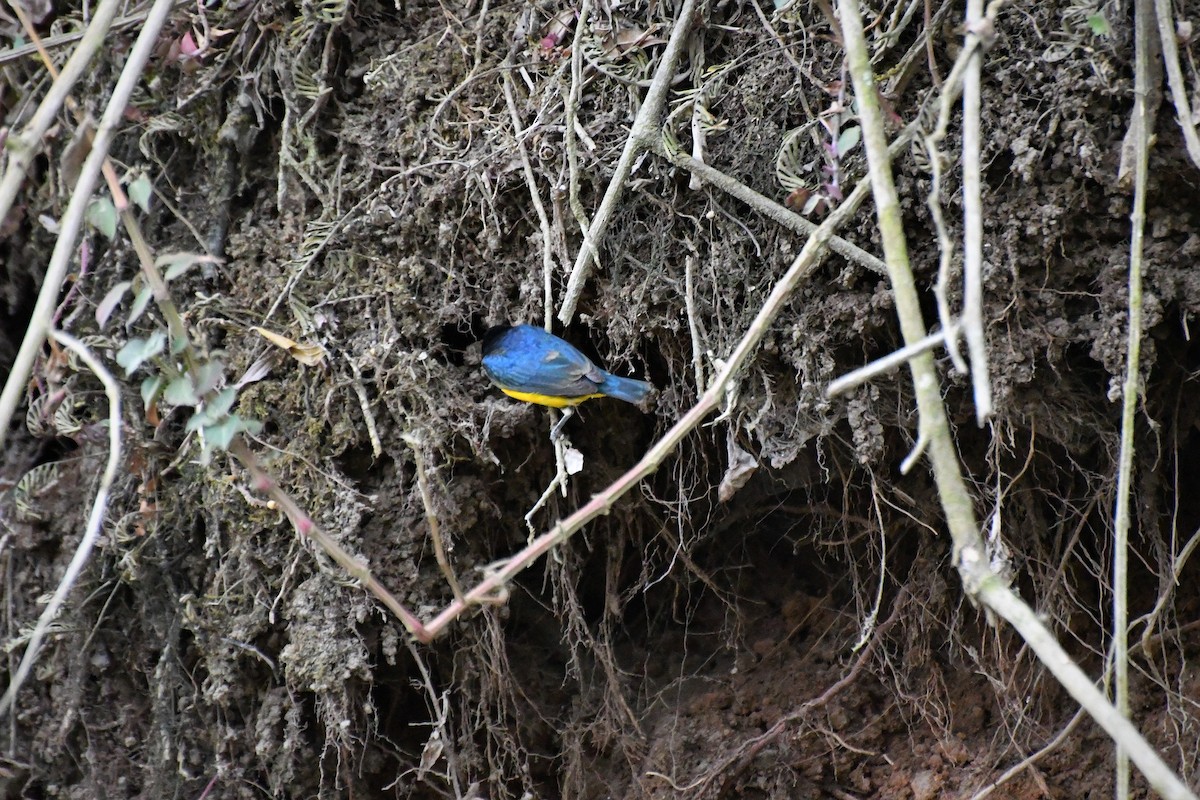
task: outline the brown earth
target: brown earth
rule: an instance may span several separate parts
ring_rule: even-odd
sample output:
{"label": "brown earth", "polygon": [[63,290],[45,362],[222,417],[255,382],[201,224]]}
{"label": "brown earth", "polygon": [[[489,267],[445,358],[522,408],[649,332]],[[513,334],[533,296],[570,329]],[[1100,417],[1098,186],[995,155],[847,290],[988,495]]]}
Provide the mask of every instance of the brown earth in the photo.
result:
{"label": "brown earth", "polygon": [[[97,549],[0,734],[4,798],[490,797],[973,798],[1031,754],[1040,756],[989,796],[1021,799],[1111,797],[1114,747],[1005,624],[994,625],[964,597],[929,469],[899,470],[916,437],[916,416],[907,372],[884,376],[838,400],[823,398],[829,381],[901,345],[887,279],[834,254],[801,286],[734,387],[723,414],[691,433],[648,481],[517,580],[506,602],[465,617],[431,646],[412,642],[399,622],[269,505],[240,464],[217,447],[206,464],[185,403],[144,410],[141,380],[179,368],[163,355],[127,378],[113,360],[126,341],[166,328],[157,310],[135,318],[128,298],[101,329],[94,313],[112,286],[138,272],[132,245],[90,230],[60,313],[62,327],[88,340],[122,382],[125,456]],[[670,3],[596,4],[587,22],[575,136],[566,136],[576,7],[526,3],[265,3],[177,9],[112,151],[122,174],[149,176],[157,192],[140,219],[155,251],[222,254],[169,284],[192,342],[232,386],[261,358],[268,371],[240,387],[234,414],[264,423],[250,445],[285,491],[424,620],[453,599],[429,539],[432,513],[463,585],[604,489],[691,406],[803,244],[802,238],[654,154],[643,156],[618,207],[572,326],[555,329],[616,372],[648,378],[661,390],[650,414],[611,400],[592,400],[566,428],[584,468],[525,521],[556,473],[546,411],[507,400],[480,373],[478,339],[489,323],[545,319],[546,273],[556,310],[582,238],[571,203],[574,152],[580,210],[594,215],[679,9]],[[984,64],[985,315],[997,416],[984,430],[975,425],[970,383],[939,353],[947,405],[980,520],[1004,538],[1016,587],[1091,676],[1101,675],[1109,639],[1111,535],[1125,350],[1131,195],[1116,177],[1133,101],[1133,10],[1124,2],[1089,9],[1050,1],[1004,9]],[[1192,787],[1200,785],[1200,683],[1196,564],[1180,554],[1200,524],[1200,352],[1190,330],[1200,309],[1200,190],[1169,98],[1158,108],[1147,207],[1143,400],[1137,420],[1131,594],[1135,723]],[[692,36],[664,127],[690,153],[695,91],[706,100],[706,162],[780,203],[788,195],[775,166],[788,132],[802,127],[786,167],[830,201],[864,176],[861,144],[836,157],[829,144],[857,123],[837,32],[817,1],[774,9],[738,0],[707,5]],[[107,450],[101,384],[84,368],[46,349],[7,443],[0,474],[7,685],[40,610],[78,545]],[[24,331],[67,198],[72,124],[64,114],[0,232],[0,360],[6,372]],[[877,75],[897,124],[910,123],[947,73],[962,43],[957,4],[926,27],[920,3],[889,49],[880,36],[909,4],[886,2],[871,15]],[[929,154],[915,146],[894,164],[926,319],[936,318],[937,241],[928,209]],[[46,86],[42,66],[2,53],[4,126],[23,126]],[[75,95],[98,117],[137,29],[120,29]],[[944,213],[956,244],[961,226],[957,115],[945,140]],[[311,367],[264,341],[253,325],[326,349]],[[1178,4],[1185,80],[1195,90],[1194,6]],[[871,203],[841,235],[879,255]],[[76,27],[79,8],[44,7],[43,37]],[[738,463],[754,466],[746,484],[718,494]],[[842,98],[833,134],[815,119]],[[418,447],[432,507],[420,496]],[[0,13],[8,42],[21,28]]]}

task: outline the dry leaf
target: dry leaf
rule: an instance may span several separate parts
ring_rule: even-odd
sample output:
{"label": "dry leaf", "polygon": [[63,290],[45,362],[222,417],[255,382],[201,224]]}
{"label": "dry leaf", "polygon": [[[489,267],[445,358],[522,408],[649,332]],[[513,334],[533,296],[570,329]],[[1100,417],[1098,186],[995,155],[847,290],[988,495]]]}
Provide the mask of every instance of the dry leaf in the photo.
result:
{"label": "dry leaf", "polygon": [[727,440],[728,466],[718,488],[718,497],[721,502],[728,502],[746,483],[758,469],[758,464],[754,456],[740,447],[735,439],[734,434],[730,432]]}
{"label": "dry leaf", "polygon": [[282,349],[286,350],[294,359],[307,366],[314,366],[321,363],[325,359],[327,352],[324,347],[318,344],[302,344],[282,335],[273,332],[258,326],[251,328],[269,341]]}

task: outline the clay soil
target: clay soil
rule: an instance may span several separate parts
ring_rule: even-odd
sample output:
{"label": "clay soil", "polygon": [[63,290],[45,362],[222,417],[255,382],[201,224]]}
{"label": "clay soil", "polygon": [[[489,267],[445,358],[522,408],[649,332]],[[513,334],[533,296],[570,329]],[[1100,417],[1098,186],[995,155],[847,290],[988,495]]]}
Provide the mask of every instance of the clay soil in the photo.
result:
{"label": "clay soil", "polygon": [[[916,443],[918,418],[908,370],[891,371],[833,399],[829,382],[902,346],[889,279],[864,260],[831,253],[798,285],[716,410],[626,496],[428,644],[417,643],[390,611],[300,530],[178,394],[144,403],[143,381],[181,375],[183,357],[166,348],[126,374],[117,355],[168,328],[160,306],[137,310],[138,257],[123,226],[109,238],[99,208],[78,245],[54,321],[90,345],[120,387],[123,452],[97,543],[0,731],[0,795],[5,798],[889,798],[1087,798],[1113,795],[1115,746],[1012,630],[966,598],[928,461],[900,469]],[[319,4],[270,1],[176,7],[138,84],[111,152],[121,181],[154,187],[136,213],[152,252],[208,255],[168,283],[197,363],[237,395],[222,420],[244,427],[247,448],[294,503],[425,622],[455,599],[446,571],[465,589],[611,484],[699,400],[807,238],[693,174],[678,157],[687,153],[816,224],[867,175],[841,36],[825,1],[711,0],[692,24],[651,149],[638,155],[569,323],[553,329],[615,373],[647,379],[659,389],[650,409],[597,398],[565,426],[564,454],[582,465],[560,488],[550,412],[506,398],[481,373],[479,339],[491,324],[553,318],[627,139],[680,13],[680,1],[575,4],[499,0],[327,0]],[[1090,676],[1101,681],[1111,640],[1113,535],[1127,337],[1132,190],[1121,167],[1133,116],[1135,29],[1133,4],[1013,3],[1001,11],[982,65],[983,313],[995,416],[979,427],[969,378],[935,350],[958,455],[1001,572]],[[1191,787],[1200,785],[1200,567],[1187,546],[1200,525],[1200,269],[1200,168],[1190,160],[1162,69],[1153,70],[1140,400],[1134,431],[1130,584],[1132,721]],[[81,361],[44,346],[0,455],[1,685],[12,680],[35,623],[80,543],[109,449],[104,386]],[[0,233],[0,373],[7,373],[26,330],[85,148],[66,110],[47,135]],[[873,64],[892,137],[916,120],[932,131],[946,78],[963,45],[962,3],[865,2]],[[934,154],[921,136],[893,159],[908,247],[928,326],[936,327],[939,240],[928,202]],[[940,148],[948,307],[962,305],[961,110],[955,103]],[[34,55],[0,53],[0,123],[13,141],[50,84]],[[139,29],[138,19],[114,30],[74,93],[84,113],[99,118]],[[84,11],[70,1],[30,10],[60,67]],[[1196,4],[1174,4],[1185,93],[1199,92]],[[871,255],[883,256],[870,200],[838,233]],[[3,45],[27,41],[19,22],[0,7]],[[1136,769],[1133,796],[1153,796]]]}

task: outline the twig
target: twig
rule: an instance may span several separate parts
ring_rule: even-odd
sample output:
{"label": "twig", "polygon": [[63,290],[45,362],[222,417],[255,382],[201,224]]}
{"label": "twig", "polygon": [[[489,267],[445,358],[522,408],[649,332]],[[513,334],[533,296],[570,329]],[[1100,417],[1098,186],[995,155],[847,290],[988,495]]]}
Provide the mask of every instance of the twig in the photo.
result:
{"label": "twig", "polygon": [[359,402],[360,408],[372,447],[373,458],[378,459],[384,454],[383,445],[378,432],[378,428],[365,387],[363,383],[361,370],[353,358],[345,358],[354,374],[354,379],[350,384]]}
{"label": "twig", "polygon": [[503,90],[513,129],[513,136],[520,159],[531,202],[539,220],[542,236],[542,259],[544,290],[544,327],[549,332],[553,315],[552,280],[554,270],[553,247],[553,235],[548,216],[537,185],[537,179],[529,159],[523,136],[523,126],[516,103],[511,72],[513,63],[510,57],[505,62],[501,71]]}
{"label": "twig", "polygon": [[[937,237],[939,260],[938,276],[934,289],[938,316],[943,328],[955,327],[957,323],[949,305],[949,286],[953,256],[953,243],[946,226],[941,204],[941,189],[943,166],[943,155],[940,148],[941,138],[945,132],[943,128],[925,137],[925,144],[931,172],[930,187],[926,201]],[[957,336],[946,340],[946,349],[955,368],[963,374],[969,370],[958,349]]]}
{"label": "twig", "polygon": [[[779,224],[805,237],[812,235],[817,225],[717,169],[682,152],[668,150],[660,138],[649,145],[655,152],[677,166],[683,167],[712,185],[746,204],[754,210]],[[841,237],[834,236],[830,238],[829,248],[846,259],[881,275],[887,275],[884,262]]]}
{"label": "twig", "polygon": [[404,433],[401,438],[412,449],[418,486],[437,562],[457,601],[462,599],[461,587],[447,556],[445,546],[440,533],[440,525],[428,484],[427,471],[422,450],[424,446],[421,436],[411,433]]}
{"label": "twig", "polygon": [[[924,35],[928,65],[932,82],[935,87],[940,87],[942,82],[937,70],[933,41],[933,22],[930,4],[931,0],[924,0],[924,24],[925,28]],[[979,2],[979,0],[969,0],[969,2]],[[970,11],[968,11],[968,19],[970,16]],[[981,9],[983,4],[979,3]]]}
{"label": "twig", "polygon": [[[827,398],[832,398],[844,393],[868,381],[876,376],[896,368],[920,354],[931,350],[943,344],[947,339],[947,331],[938,331],[925,337],[917,343],[903,347],[887,355],[853,371],[831,382],[826,389],[825,394]],[[956,327],[953,331],[954,336],[959,335],[960,329]]]}
{"label": "twig", "polygon": [[692,357],[696,392],[697,396],[703,393],[706,387],[703,364],[703,347],[698,325],[698,317],[695,304],[695,296],[694,275],[696,258],[695,254],[690,254],[685,257],[685,304],[692,347]]}
{"label": "twig", "polygon": [[[883,96],[891,98],[899,97],[904,92],[911,81],[917,74],[921,63],[919,56],[926,55],[926,63],[929,63],[928,53],[933,32],[941,29],[949,12],[958,5],[950,0],[945,0],[937,11],[933,13],[931,23],[925,24],[907,50],[890,72],[892,76],[883,87]],[[877,50],[873,61],[878,67],[881,51]],[[925,0],[915,0],[923,5]],[[889,49],[895,45],[893,43],[888,45]]]}
{"label": "twig", "polygon": [[[707,151],[707,134],[705,124],[708,98],[704,84],[701,82],[704,72],[705,51],[703,42],[692,38],[690,47],[691,71],[698,85],[690,99],[690,125],[692,144],[692,158],[701,163],[705,163],[705,155]],[[697,191],[703,186],[699,175],[693,172],[689,182],[689,190]]]}
{"label": "twig", "polygon": [[1153,609],[1135,621],[1134,625],[1141,623],[1144,627],[1139,642],[1139,649],[1143,651],[1149,651],[1153,640],[1163,635],[1152,633],[1158,623],[1158,619],[1162,612],[1175,594],[1175,589],[1179,584],[1183,569],[1200,544],[1200,529],[1197,529],[1177,555],[1173,556],[1172,563],[1171,588],[1163,589]]}
{"label": "twig", "polygon": [[622,153],[571,272],[558,316],[559,320],[565,324],[572,320],[585,283],[598,256],[598,248],[613,217],[636,159],[657,133],[658,121],[664,107],[675,69],[690,35],[698,0],[684,0],[670,38],[661,56],[659,65],[634,122]]}
{"label": "twig", "polygon": [[229,450],[252,475],[254,488],[267,494],[283,512],[298,533],[316,542],[353,578],[359,581],[397,617],[411,634],[421,642],[431,641],[428,631],[418,618],[406,609],[372,574],[368,566],[351,555],[318,526],[264,470],[253,453],[239,436],[231,443]]}
{"label": "twig", "polygon": [[[993,21],[1003,0],[993,0],[985,18],[982,14],[982,0],[972,0],[968,13],[967,57],[956,62],[949,80],[962,82],[964,114],[963,152],[962,156],[964,210],[963,319],[956,324],[950,309],[947,295],[953,246],[945,226],[941,209],[940,194],[942,163],[941,144],[946,135],[953,109],[953,97],[946,93],[940,99],[937,120],[933,130],[924,138],[932,173],[931,189],[927,201],[937,233],[939,245],[939,270],[935,293],[939,314],[944,329],[961,324],[968,339],[977,419],[980,425],[992,414],[992,400],[982,317],[982,226],[979,114],[982,52],[993,38]],[[956,368],[963,372],[969,371],[958,350],[957,336],[947,340],[947,350]]]}
{"label": "twig", "polygon": [[[11,61],[18,60],[32,54],[58,48],[84,39],[101,14],[101,7],[97,6],[92,16],[88,29],[50,36],[37,43],[30,43],[0,51],[0,67]],[[124,29],[141,25],[146,17],[146,11],[114,19],[107,28],[108,32]],[[189,0],[180,0],[179,7],[190,5]]]}
{"label": "twig", "polygon": [[1181,69],[1172,9],[1171,0],[1155,0],[1155,11],[1164,62],[1174,105],[1176,109],[1176,118],[1184,137],[1188,153],[1195,165],[1200,169],[1200,136],[1197,132],[1189,102]]}
{"label": "twig", "polygon": [[878,621],[879,615],[883,602],[884,590],[888,575],[887,551],[888,534],[887,525],[883,518],[879,502],[879,490],[873,474],[871,480],[871,489],[872,505],[875,512],[875,526],[879,533],[880,542],[879,573],[876,593],[871,610],[860,624],[860,636],[858,640],[851,648],[851,652],[855,652],[870,643]]}
{"label": "twig", "polygon": [[577,19],[572,45],[571,78],[571,86],[565,102],[565,119],[564,142],[568,163],[568,205],[579,226],[584,242],[584,247],[589,249],[593,247],[590,233],[591,223],[579,198],[579,157],[576,127],[578,123],[577,114],[579,101],[582,94],[584,80],[582,68],[583,56],[583,37],[590,16],[592,4],[591,0],[582,0]]}
{"label": "twig", "polygon": [[1049,742],[1038,750],[1012,766],[999,776],[989,785],[972,796],[969,800],[982,800],[1013,778],[1061,745],[1085,716],[1085,711],[1080,708],[1064,728]]}
{"label": "twig", "polygon": [[524,520],[529,531],[528,542],[534,541],[536,537],[536,530],[533,523],[533,517],[539,510],[545,506],[556,490],[563,484],[565,473],[565,467],[561,453],[560,442],[554,442],[556,459],[556,475],[549,483],[533,506],[524,514]]}
{"label": "twig", "polygon": [[982,311],[983,300],[982,209],[981,190],[981,80],[983,53],[994,34],[992,26],[998,6],[990,9],[988,18],[983,17],[983,0],[968,0],[966,22],[968,46],[975,45],[964,74],[962,155],[964,223],[963,240],[963,296],[962,323],[969,356],[977,424],[982,427],[994,412]]}
{"label": "twig", "polygon": [[99,483],[83,536],[63,576],[29,636],[25,651],[20,663],[0,701],[0,717],[13,707],[17,692],[29,674],[40,653],[42,642],[87,563],[100,533],[108,502],[108,495],[121,463],[121,412],[120,391],[115,380],[102,363],[75,337],[60,331],[51,331],[50,335],[78,356],[103,384],[109,405],[109,452],[106,466]]}
{"label": "twig", "polygon": [[[1140,397],[1140,349],[1143,313],[1142,292],[1142,272],[1149,145],[1154,119],[1148,114],[1147,95],[1151,89],[1149,65],[1154,8],[1151,0],[1135,0],[1135,80],[1132,128],[1134,132],[1134,192],[1131,216],[1130,256],[1128,282],[1128,318],[1126,372],[1122,390],[1122,418],[1113,529],[1112,593],[1113,615],[1111,623],[1114,672],[1114,704],[1117,711],[1126,719],[1130,714],[1129,691],[1128,612],[1128,563],[1131,491],[1134,453],[1135,416]],[[1123,800],[1128,797],[1131,777],[1127,744],[1116,739],[1115,795]]]}

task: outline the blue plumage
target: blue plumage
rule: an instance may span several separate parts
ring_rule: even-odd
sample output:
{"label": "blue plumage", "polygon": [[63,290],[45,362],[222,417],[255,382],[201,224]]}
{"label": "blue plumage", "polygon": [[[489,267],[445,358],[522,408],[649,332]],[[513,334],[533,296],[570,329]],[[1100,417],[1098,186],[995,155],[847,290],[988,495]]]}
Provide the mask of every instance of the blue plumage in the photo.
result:
{"label": "blue plumage", "polygon": [[653,386],[647,382],[615,376],[598,367],[580,351],[564,340],[540,328],[523,324],[514,326],[499,326],[488,331],[483,342],[483,369],[490,379],[507,394],[522,400],[559,408],[575,405],[592,397],[609,396],[635,404],[642,404],[653,393]]}

